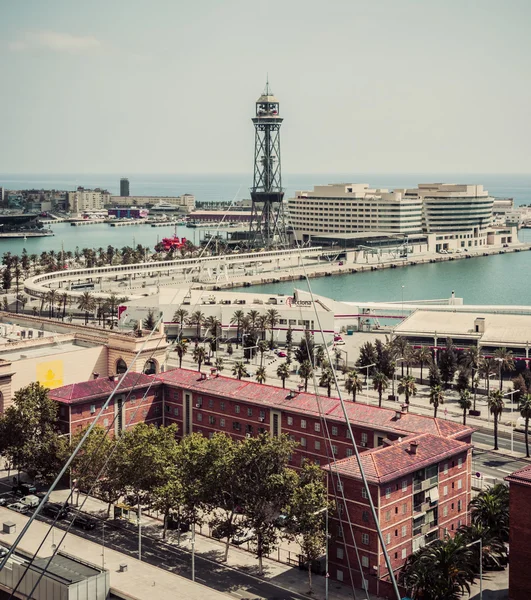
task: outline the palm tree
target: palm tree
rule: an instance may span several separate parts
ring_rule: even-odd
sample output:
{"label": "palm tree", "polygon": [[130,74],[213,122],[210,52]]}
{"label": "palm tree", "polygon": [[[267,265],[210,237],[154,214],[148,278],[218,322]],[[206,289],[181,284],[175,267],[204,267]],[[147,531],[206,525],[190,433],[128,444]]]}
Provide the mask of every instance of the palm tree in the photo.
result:
{"label": "palm tree", "polygon": [[240,342],[240,334],[243,321],[245,316],[243,310],[236,310],[231,318],[230,323],[232,325],[236,324],[237,329],[236,334],[236,347],[237,349]]}
{"label": "palm tree", "polygon": [[331,388],[335,381],[334,374],[331,368],[327,367],[322,371],[319,382],[319,385],[327,388],[327,394],[329,398],[331,395]]}
{"label": "palm tree", "polygon": [[[393,340],[391,344],[395,353],[398,355],[397,357],[407,358],[411,347],[407,339],[401,336],[398,336]],[[404,378],[404,360],[401,363],[401,377]]]}
{"label": "palm tree", "polygon": [[512,351],[505,348],[498,348],[494,354],[494,358],[497,363],[499,367],[499,389],[502,390],[503,381],[502,378],[502,374],[503,370],[514,371],[515,369],[514,360]]}
{"label": "palm tree", "polygon": [[266,341],[262,340],[260,340],[257,345],[258,346],[258,350],[260,354],[260,367],[264,366],[263,365],[263,361],[264,353],[269,349],[269,345]]}
{"label": "palm tree", "polygon": [[[58,294],[57,290],[51,288],[47,294],[47,301],[49,304],[49,317],[52,318],[54,317],[54,313],[55,303],[57,302],[58,298]],[[18,306],[18,301],[17,304]]]}
{"label": "palm tree", "polygon": [[463,411],[463,425],[466,425],[466,417],[467,411],[472,407],[471,395],[470,391],[467,389],[460,391],[460,396],[458,402],[459,406]]}
{"label": "palm tree", "polygon": [[203,324],[205,316],[200,310],[196,310],[198,311],[194,311],[188,319],[188,324],[196,327],[196,339],[199,340],[201,336],[201,328]]}
{"label": "palm tree", "polygon": [[215,365],[216,368],[218,372],[219,372],[223,371],[224,367],[224,361],[222,357],[218,357],[220,358],[216,358]]}
{"label": "palm tree", "polygon": [[114,318],[117,312],[118,306],[127,300],[125,297],[120,297],[114,292],[109,295],[107,302],[111,318],[111,324],[110,328],[113,329],[114,327]]}
{"label": "palm tree", "polygon": [[252,310],[248,311],[247,316],[249,320],[250,328],[252,329],[256,329],[257,324],[257,320],[260,315],[259,311],[254,309],[250,309]]}
{"label": "palm tree", "polygon": [[260,384],[261,384],[265,383],[267,374],[266,373],[266,368],[262,366],[261,366],[257,368],[257,369],[255,377],[256,377],[256,381]]}
{"label": "palm tree", "polygon": [[429,364],[432,360],[432,353],[429,347],[425,346],[421,346],[416,352],[416,359],[420,365],[420,383],[423,384],[423,370],[424,364]]}
{"label": "palm tree", "polygon": [[66,308],[68,303],[69,305],[70,300],[69,296],[67,292],[63,292],[63,293],[60,298],[63,307],[62,314],[62,318],[63,322],[66,314]]}
{"label": "palm tree", "polygon": [[205,361],[206,357],[206,349],[202,346],[196,345],[193,351],[193,352],[192,356],[194,361],[198,363],[198,370],[200,373],[202,363]]}
{"label": "palm tree", "polygon": [[473,525],[480,526],[488,530],[502,542],[509,542],[509,487],[503,483],[498,483],[483,490],[470,502],[471,520]]}
{"label": "palm tree", "polygon": [[487,400],[490,413],[493,415],[494,425],[494,450],[498,450],[498,420],[502,413],[504,407],[503,394],[501,390],[493,390],[489,395]]}
{"label": "palm tree", "polygon": [[525,420],[525,437],[526,453],[526,457],[530,458],[528,437],[529,425],[529,421],[531,417],[531,394],[527,392],[523,397],[520,403],[519,408],[520,414]]}
{"label": "palm tree", "polygon": [[430,402],[434,407],[434,418],[438,417],[437,416],[437,411],[439,406],[444,403],[444,392],[442,386],[436,385],[430,388]]}
{"label": "palm tree", "polygon": [[285,387],[285,383],[286,379],[288,379],[290,375],[289,365],[285,362],[280,364],[277,368],[276,373],[278,378],[279,377],[282,381],[282,385],[284,389]]}
{"label": "palm tree", "polygon": [[85,313],[85,325],[87,325],[89,316],[91,312],[95,311],[95,302],[94,298],[90,292],[86,291],[79,297],[78,305],[77,308]]}
{"label": "palm tree", "polygon": [[244,377],[248,377],[249,375],[246,366],[242,361],[238,361],[233,367],[232,372],[233,376],[237,377],[238,380],[241,380],[243,376]]}
{"label": "palm tree", "polygon": [[268,326],[271,332],[270,337],[270,348],[273,348],[274,342],[274,329],[279,322],[280,317],[280,313],[277,309],[271,308],[266,311],[266,317]]}
{"label": "palm tree", "polygon": [[182,336],[182,335],[184,324],[189,314],[187,310],[183,308],[178,308],[174,313],[173,318],[172,316],[172,321],[175,322],[179,323],[180,328],[179,335],[179,340]]}
{"label": "palm tree", "polygon": [[304,383],[304,389],[306,393],[308,385],[308,381],[313,375],[313,368],[311,363],[309,360],[305,360],[300,364],[299,371],[299,376],[303,379]]}
{"label": "palm tree", "polygon": [[478,565],[480,560],[479,549],[477,545],[471,546],[481,539],[481,548],[482,552],[481,557],[482,565],[484,569],[496,569],[503,568],[507,563],[507,545],[503,542],[489,529],[479,524],[468,525],[463,525],[458,529],[458,533],[463,536],[463,540],[465,544],[474,549],[475,556],[474,561]]}
{"label": "palm tree", "polygon": [[185,341],[181,339],[175,345],[175,350],[177,353],[179,357],[179,368],[182,368],[182,363],[183,357],[187,354],[188,348],[188,343]]}
{"label": "palm tree", "polygon": [[410,404],[410,397],[415,396],[417,392],[417,388],[415,382],[415,378],[411,376],[406,376],[401,379],[398,388],[398,394],[404,394],[405,398],[406,404]]}
{"label": "palm tree", "polygon": [[321,367],[325,360],[325,351],[323,346],[321,345],[320,345],[316,347],[315,352],[315,366],[319,368],[320,367]]}
{"label": "palm tree", "polygon": [[259,315],[256,320],[256,328],[259,332],[259,336],[261,340],[265,340],[266,335],[266,331],[269,327],[268,322],[266,315]]}
{"label": "palm tree", "polygon": [[356,398],[357,392],[361,392],[363,388],[362,380],[357,370],[353,369],[347,373],[345,381],[345,390],[349,393],[351,393],[353,398],[353,402],[356,402]]}
{"label": "palm tree", "polygon": [[221,327],[221,323],[217,317],[210,315],[204,319],[203,324],[206,329],[206,332],[210,332],[211,349],[216,352],[218,345],[218,331]]}
{"label": "palm tree", "polygon": [[373,389],[377,391],[379,396],[379,407],[383,406],[382,405],[382,400],[383,392],[387,389],[389,384],[389,380],[387,376],[382,371],[377,371],[373,376],[372,382],[373,384]]}

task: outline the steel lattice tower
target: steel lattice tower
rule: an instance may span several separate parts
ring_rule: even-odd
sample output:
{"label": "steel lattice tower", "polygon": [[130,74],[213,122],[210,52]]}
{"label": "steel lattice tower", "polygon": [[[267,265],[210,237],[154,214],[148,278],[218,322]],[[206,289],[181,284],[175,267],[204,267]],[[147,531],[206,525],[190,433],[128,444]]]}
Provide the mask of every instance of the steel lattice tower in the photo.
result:
{"label": "steel lattice tower", "polygon": [[283,120],[279,115],[279,103],[270,90],[268,81],[265,90],[256,103],[256,114],[252,119],[255,129],[254,172],[253,186],[250,191],[252,203],[249,242],[252,247],[262,247],[269,248],[286,243],[283,203],[284,194],[281,181],[280,128]]}

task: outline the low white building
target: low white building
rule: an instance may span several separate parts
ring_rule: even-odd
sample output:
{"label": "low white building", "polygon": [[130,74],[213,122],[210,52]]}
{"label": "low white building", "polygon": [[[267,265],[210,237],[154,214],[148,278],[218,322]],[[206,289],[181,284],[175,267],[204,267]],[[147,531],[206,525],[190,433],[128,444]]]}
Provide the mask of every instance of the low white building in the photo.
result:
{"label": "low white building", "polygon": [[189,212],[195,210],[195,196],[191,194],[185,194],[175,197],[131,196],[111,196],[108,201],[108,204],[115,206],[131,206],[162,205],[175,207],[175,209]]}

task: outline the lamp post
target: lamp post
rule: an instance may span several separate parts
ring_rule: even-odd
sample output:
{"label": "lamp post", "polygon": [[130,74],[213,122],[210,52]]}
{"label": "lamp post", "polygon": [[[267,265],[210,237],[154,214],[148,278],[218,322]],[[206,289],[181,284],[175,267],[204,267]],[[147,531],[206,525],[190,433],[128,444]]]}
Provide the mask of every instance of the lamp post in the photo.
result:
{"label": "lamp post", "polygon": [[369,399],[368,395],[369,387],[368,381],[369,377],[369,368],[377,365],[375,364],[377,363],[371,363],[373,364],[365,365],[361,366],[361,368],[365,368],[366,370],[366,404],[369,404]]}
{"label": "lamp post", "polygon": [[395,392],[396,372],[396,363],[397,363],[402,361],[406,359],[404,357],[401,357],[394,359],[393,363],[395,363],[395,369],[393,373],[392,382],[392,393],[393,397],[395,396]]}
{"label": "lamp post", "polygon": [[505,396],[511,396],[511,452],[515,451],[514,450],[514,429],[512,421],[513,415],[513,397],[515,393],[519,391],[520,390],[512,390],[502,395]]}
{"label": "lamp post", "polygon": [[479,539],[466,545],[467,548],[475,544],[479,543],[480,551],[479,564],[480,570],[479,575],[480,573],[480,585],[479,600],[483,600],[483,594],[482,577],[483,573],[482,560],[482,553],[483,547],[482,540],[480,537]]}
{"label": "lamp post", "polygon": [[403,284],[401,287],[401,298],[402,302],[401,311],[402,317],[404,320],[404,290],[405,286]]}
{"label": "lamp post", "polygon": [[315,516],[325,512],[325,537],[326,541],[325,550],[325,600],[328,600],[329,596],[329,583],[328,563],[329,555],[328,532],[328,507],[326,506],[312,514]]}

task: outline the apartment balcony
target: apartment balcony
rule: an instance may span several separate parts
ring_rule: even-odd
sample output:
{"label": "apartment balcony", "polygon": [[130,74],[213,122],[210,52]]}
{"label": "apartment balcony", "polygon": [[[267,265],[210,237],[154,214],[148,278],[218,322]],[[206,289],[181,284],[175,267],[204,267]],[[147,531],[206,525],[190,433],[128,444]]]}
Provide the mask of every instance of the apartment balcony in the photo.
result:
{"label": "apartment balcony", "polygon": [[413,484],[413,488],[414,492],[426,491],[438,485],[438,475],[422,480],[415,480]]}
{"label": "apartment balcony", "polygon": [[422,525],[421,529],[421,533],[424,535],[428,534],[433,530],[438,528],[438,524],[437,520],[434,520],[430,522],[423,525]]}
{"label": "apartment balcony", "polygon": [[425,501],[421,503],[419,503],[414,505],[413,508],[414,513],[426,513],[430,508],[430,503],[429,501]]}

